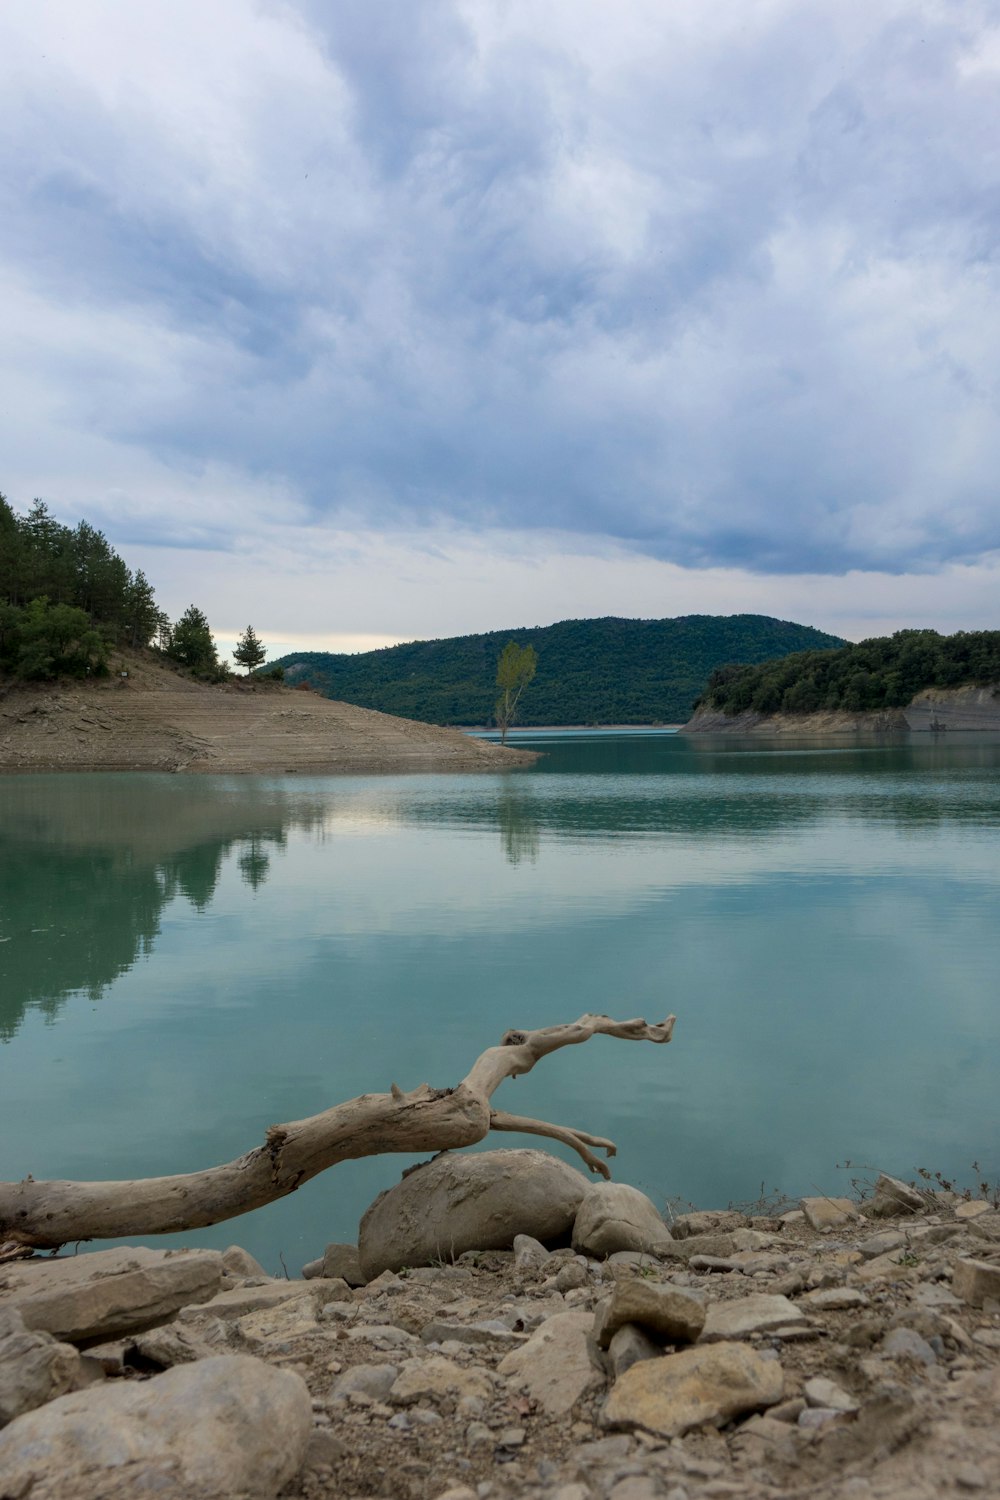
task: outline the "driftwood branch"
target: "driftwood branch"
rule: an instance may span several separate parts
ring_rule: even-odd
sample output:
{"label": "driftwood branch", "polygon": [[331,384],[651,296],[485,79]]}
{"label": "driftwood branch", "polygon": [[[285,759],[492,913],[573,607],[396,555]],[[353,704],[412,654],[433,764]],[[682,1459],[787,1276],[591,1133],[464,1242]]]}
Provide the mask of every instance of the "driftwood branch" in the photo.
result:
{"label": "driftwood branch", "polygon": [[619,1022],[605,1016],[585,1015],[575,1022],[531,1031],[512,1031],[476,1060],[466,1077],[455,1088],[441,1089],[423,1085],[407,1093],[392,1084],[390,1093],[360,1096],[305,1120],[268,1127],[263,1144],[232,1162],[190,1174],[117,1182],[36,1182],[0,1183],[0,1253],[20,1247],[53,1248],[76,1241],[181,1232],[230,1219],[287,1195],[311,1178],[342,1161],[391,1152],[438,1151],[475,1144],[491,1130],[532,1133],[564,1142],[579,1153],[590,1169],[608,1177],[608,1169],[590,1147],[615,1155],[613,1143],[577,1130],[491,1110],[491,1096],[505,1079],[525,1074],[550,1053],[603,1034],[617,1039],[669,1043],[675,1017],[653,1026],[640,1019]]}

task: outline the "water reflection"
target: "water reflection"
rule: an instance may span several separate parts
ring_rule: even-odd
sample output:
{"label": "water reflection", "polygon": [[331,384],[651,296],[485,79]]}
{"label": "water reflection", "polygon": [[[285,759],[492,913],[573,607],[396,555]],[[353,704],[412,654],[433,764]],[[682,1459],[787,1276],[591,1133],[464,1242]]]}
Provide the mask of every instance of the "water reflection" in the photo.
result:
{"label": "water reflection", "polygon": [[197,913],[210,908],[227,854],[237,849],[242,876],[255,891],[267,877],[271,849],[283,847],[290,828],[311,828],[323,818],[323,800],[292,796],[275,784],[224,781],[202,782],[163,777],[12,777],[0,783],[0,1039],[10,1040],[29,1006],[53,1018],[68,995],[79,991],[94,1000],[154,947],[165,907],[183,897]]}
{"label": "water reflection", "polygon": [[500,831],[502,844],[507,862],[515,866],[526,860],[533,863],[537,860],[540,840],[539,821],[534,801],[531,797],[512,790],[506,783],[501,789],[496,805],[496,816]]}

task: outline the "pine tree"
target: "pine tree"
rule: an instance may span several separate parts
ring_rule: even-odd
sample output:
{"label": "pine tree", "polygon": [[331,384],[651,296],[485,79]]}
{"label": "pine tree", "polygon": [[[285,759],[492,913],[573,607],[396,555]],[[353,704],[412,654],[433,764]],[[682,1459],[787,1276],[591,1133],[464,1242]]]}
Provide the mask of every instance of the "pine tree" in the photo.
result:
{"label": "pine tree", "polygon": [[215,643],[207,618],[196,606],[191,605],[177,621],[172,632],[168,655],[200,676],[213,677],[219,669]]}
{"label": "pine tree", "polygon": [[247,676],[264,662],[267,654],[266,649],[255,634],[252,625],[248,625],[233,651],[233,658],[236,663],[246,668]]}

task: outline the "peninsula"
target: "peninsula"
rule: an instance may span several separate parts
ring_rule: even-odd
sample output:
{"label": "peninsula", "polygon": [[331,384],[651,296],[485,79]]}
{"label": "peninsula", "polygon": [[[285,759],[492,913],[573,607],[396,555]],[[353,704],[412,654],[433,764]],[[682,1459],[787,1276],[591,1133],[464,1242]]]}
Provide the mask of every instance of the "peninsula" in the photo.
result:
{"label": "peninsula", "polygon": [[112,658],[108,677],[0,684],[0,772],[65,771],[157,771],[228,774],[447,772],[495,771],[530,764],[536,755],[472,738],[454,730],[398,718],[324,698],[316,693],[238,679],[210,684],[182,675],[147,652],[121,652]]}

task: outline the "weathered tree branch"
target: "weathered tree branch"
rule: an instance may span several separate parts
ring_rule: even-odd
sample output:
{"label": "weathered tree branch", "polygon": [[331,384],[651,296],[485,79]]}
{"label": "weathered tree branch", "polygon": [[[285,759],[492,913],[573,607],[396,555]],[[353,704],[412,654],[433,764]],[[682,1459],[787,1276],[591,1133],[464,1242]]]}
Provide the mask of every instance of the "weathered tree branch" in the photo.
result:
{"label": "weathered tree branch", "polygon": [[422,1086],[405,1093],[394,1084],[389,1094],[364,1095],[304,1120],[268,1127],[263,1144],[234,1161],[195,1173],[122,1182],[22,1182],[0,1184],[0,1247],[55,1248],[74,1241],[181,1232],[226,1220],[288,1195],[306,1181],[339,1162],[383,1153],[437,1151],[475,1144],[492,1129],[536,1134],[568,1143],[593,1170],[609,1176],[608,1168],[587,1148],[596,1147],[613,1156],[614,1144],[581,1131],[490,1110],[490,1098],[505,1078],[521,1076],[551,1052],[601,1034],[624,1040],[670,1042],[675,1017],[653,1026],[640,1019],[621,1021],[587,1014],[575,1022],[526,1032],[512,1031],[478,1058],[463,1081],[450,1090]]}

